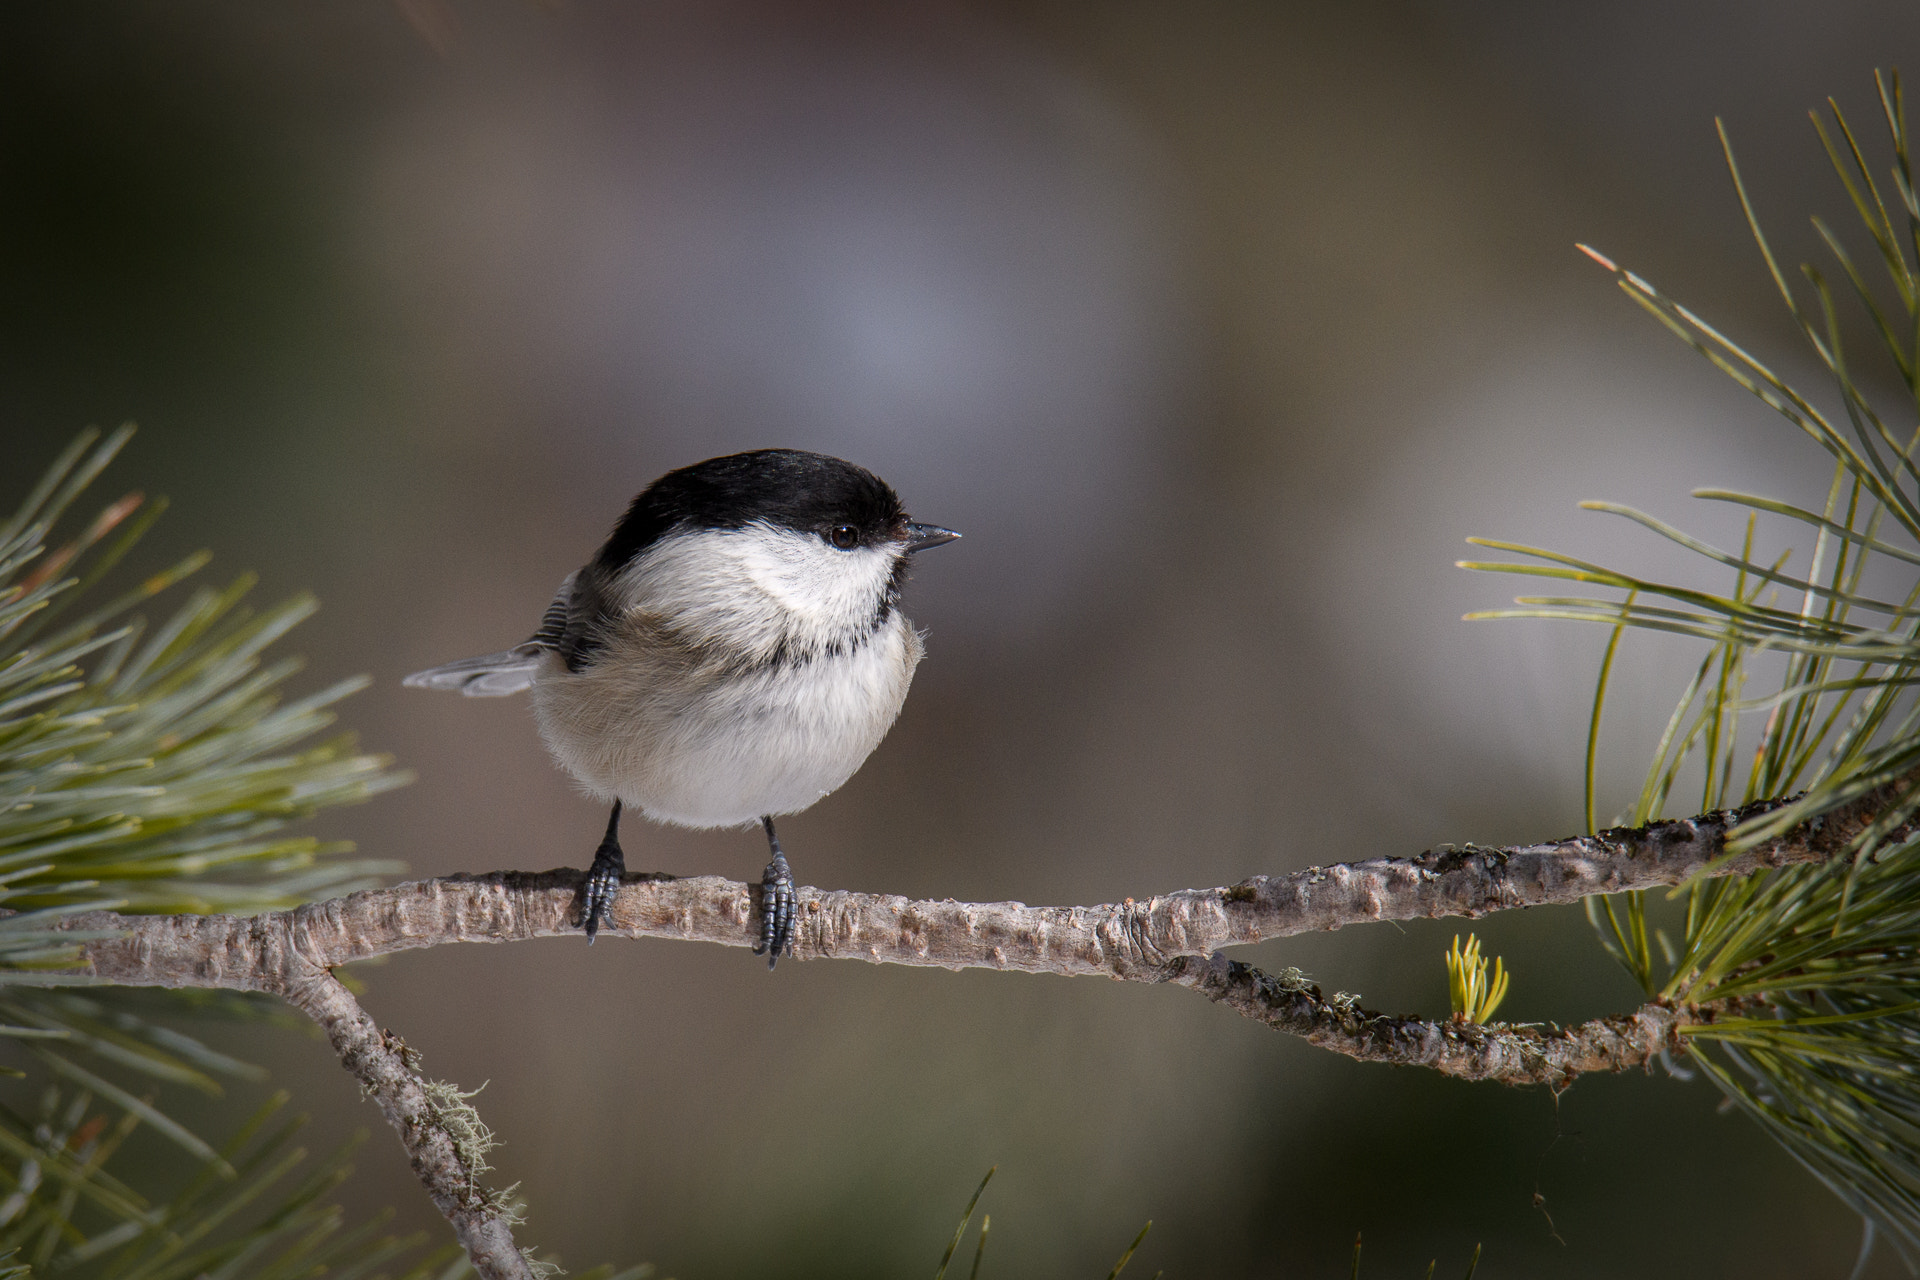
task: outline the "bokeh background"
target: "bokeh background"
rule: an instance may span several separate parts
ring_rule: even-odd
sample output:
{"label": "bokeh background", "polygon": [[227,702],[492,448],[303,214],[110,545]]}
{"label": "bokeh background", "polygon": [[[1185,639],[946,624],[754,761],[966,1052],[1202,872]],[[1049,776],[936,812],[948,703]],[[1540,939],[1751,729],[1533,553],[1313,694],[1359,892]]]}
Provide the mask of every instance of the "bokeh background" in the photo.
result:
{"label": "bokeh background", "polygon": [[[1574,504],[1608,496],[1732,539],[1733,518],[1685,497],[1708,482],[1818,500],[1820,457],[1624,301],[1573,242],[1611,253],[1810,382],[1720,167],[1711,117],[1725,115],[1762,210],[1792,261],[1813,253],[1807,212],[1846,213],[1803,114],[1831,92],[1871,130],[1873,68],[1913,61],[1920,15],[1909,3],[1277,4],[855,3],[201,2],[13,4],[0,23],[0,498],[10,502],[76,427],[137,419],[143,431],[109,479],[173,497],[159,548],[212,547],[218,572],[259,569],[268,595],[313,587],[326,606],[294,639],[318,682],[371,672],[345,720],[419,776],[415,785],[317,825],[422,873],[585,864],[604,819],[543,758],[526,707],[401,689],[407,671],[518,641],[637,488],[672,465],[772,443],[845,454],[892,480],[915,514],[968,535],[917,563],[908,601],[931,650],[899,726],[861,774],[782,830],[803,882],[929,896],[1086,904],[1453,841],[1546,838],[1579,829],[1581,750],[1601,632],[1459,621],[1518,585],[1455,570],[1470,533],[1534,541],[1648,567],[1675,563],[1657,544]],[[430,1073],[471,1086],[532,1209],[522,1237],[573,1265],[650,1260],[679,1278],[929,1273],[969,1192],[992,1164],[990,1276],[1101,1276],[1147,1218],[1143,1275],[1334,1277],[1364,1231],[1368,1277],[1457,1273],[1483,1241],[1482,1277],[1845,1276],[1859,1222],[1700,1081],[1586,1078],[1560,1098],[1351,1064],[1173,990],[1009,975],[755,961],[744,952],[675,944],[556,941],[414,953],[362,972],[369,1011],[422,1052]],[[1635,1003],[1575,910],[1536,910],[1479,926],[1514,972],[1511,1017],[1570,1021]],[[1446,922],[1415,922],[1250,949],[1392,1011],[1444,1014]],[[1602,809],[1625,806],[1688,655],[1636,639],[1623,660],[1601,759]],[[315,1117],[315,1146],[379,1121],[319,1041],[255,1026],[209,1033],[267,1063]],[[628,827],[629,865],[750,879],[765,860],[757,835]],[[385,1130],[375,1131],[345,1202],[441,1231]]]}

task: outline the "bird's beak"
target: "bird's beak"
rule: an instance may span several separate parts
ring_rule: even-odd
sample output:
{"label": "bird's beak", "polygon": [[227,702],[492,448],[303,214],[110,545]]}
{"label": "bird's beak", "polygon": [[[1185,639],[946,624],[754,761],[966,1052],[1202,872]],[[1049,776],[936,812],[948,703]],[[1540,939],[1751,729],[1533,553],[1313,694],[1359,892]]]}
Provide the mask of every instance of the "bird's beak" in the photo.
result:
{"label": "bird's beak", "polygon": [[910,554],[958,539],[963,536],[956,531],[933,525],[910,523],[904,527],[908,540],[904,551]]}

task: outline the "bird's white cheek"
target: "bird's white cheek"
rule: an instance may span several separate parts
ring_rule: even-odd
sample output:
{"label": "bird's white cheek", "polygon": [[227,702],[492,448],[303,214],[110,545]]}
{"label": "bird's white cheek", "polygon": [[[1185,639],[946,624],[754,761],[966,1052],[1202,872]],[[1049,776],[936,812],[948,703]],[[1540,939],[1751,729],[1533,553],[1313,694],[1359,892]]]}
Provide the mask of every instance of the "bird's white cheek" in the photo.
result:
{"label": "bird's white cheek", "polygon": [[789,540],[756,549],[746,563],[754,582],[791,614],[798,626],[830,634],[856,629],[872,619],[877,603],[884,598],[893,563],[892,553],[871,547],[845,551],[832,548],[816,538],[788,535]]}
{"label": "bird's white cheek", "polygon": [[628,609],[660,618],[691,638],[767,653],[783,644],[826,645],[869,627],[886,594],[896,555],[888,548],[835,549],[815,535],[754,525],[738,530],[702,531],[671,536],[654,546],[621,576],[618,593]]}

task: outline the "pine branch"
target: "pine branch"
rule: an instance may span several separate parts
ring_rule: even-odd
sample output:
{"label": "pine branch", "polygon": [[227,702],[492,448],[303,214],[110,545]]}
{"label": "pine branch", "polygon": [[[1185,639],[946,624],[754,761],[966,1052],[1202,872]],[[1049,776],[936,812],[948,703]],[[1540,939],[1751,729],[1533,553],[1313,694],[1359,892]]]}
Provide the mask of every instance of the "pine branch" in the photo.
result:
{"label": "pine branch", "polygon": [[314,921],[352,903],[358,911],[379,911],[379,900],[416,887],[410,885],[253,917],[187,915],[134,917],[99,911],[65,919],[94,921],[86,932],[117,931],[111,939],[80,944],[93,978],[114,985],[220,989],[275,994],[315,1020],[346,1067],[399,1135],[413,1170],[438,1211],[445,1217],[482,1280],[534,1280],[534,1273],[512,1239],[514,1207],[488,1191],[479,1180],[486,1169],[448,1124],[446,1110],[431,1097],[432,1085],[418,1071],[417,1057],[400,1038],[379,1028],[331,971],[336,955],[312,945]]}
{"label": "pine branch", "polygon": [[534,1272],[512,1239],[512,1208],[492,1195],[480,1182],[477,1155],[465,1150],[429,1095],[428,1082],[417,1072],[415,1056],[397,1036],[379,1029],[346,988],[332,973],[287,949],[271,984],[243,988],[272,991],[312,1018],[324,1030],[338,1056],[400,1136],[414,1172],[484,1280],[533,1280]]}
{"label": "pine branch", "polygon": [[[1824,861],[1848,848],[1882,811],[1900,804],[1920,779],[1913,774],[1737,854],[1726,852],[1730,832],[1786,802],[1780,801],[1537,845],[1444,847],[1410,859],[1382,858],[1093,907],[1031,907],[1015,902],[976,903],[800,888],[796,956],[951,968],[988,968],[1161,982],[1174,958],[1207,956],[1219,948],[1380,920],[1459,916],[1577,901],[1590,895],[1681,884],[1694,876],[1743,876],[1768,867]],[[124,916],[111,912],[76,913],[58,921],[61,930],[116,934],[80,944],[90,977],[119,985],[225,988],[283,993],[289,975],[435,945],[577,935],[576,908],[584,871],[560,869],[540,873],[500,872],[413,882],[250,917],[224,915]],[[631,874],[614,900],[605,933],[751,947],[758,939],[757,887],[721,878]]]}
{"label": "pine branch", "polygon": [[[1483,915],[1499,910],[1573,902],[1590,895],[1678,884],[1695,875],[1726,876],[1830,858],[1914,784],[1903,780],[1740,854],[1726,853],[1728,831],[1781,802],[1528,846],[1446,848],[1409,859],[1383,858],[1091,907],[1031,907],[1016,902],[970,903],[801,887],[795,953],[801,959],[845,959],[954,969],[986,968],[1160,982],[1168,961],[1226,947],[1380,920]],[[82,943],[90,976],[115,984],[281,991],[282,975],[304,965],[329,968],[419,947],[577,935],[577,900],[586,873],[561,868],[545,872],[499,872],[414,882],[251,917],[204,915],[129,917],[110,912],[76,913],[57,927],[78,932],[119,931],[112,939]],[[602,932],[751,947],[758,939],[757,887],[717,877],[676,878],[654,874],[627,877]]]}
{"label": "pine branch", "polygon": [[[1827,860],[1879,809],[1859,802],[1741,854],[1725,854],[1727,829],[1765,806],[1542,844],[1461,848],[1255,877],[1223,889],[1191,889],[1101,906],[1026,906],[1020,902],[936,902],[845,890],[801,889],[795,954],[802,960],[859,960],[950,969],[999,969],[1161,982],[1167,961],[1243,944],[1386,919],[1474,915],[1577,901],[1589,894],[1675,885],[1695,875],[1743,875],[1764,867]],[[495,871],[373,889],[264,915],[130,915],[88,911],[60,919],[61,930],[120,933],[82,946],[92,978],[133,986],[210,986],[281,993],[282,975],[303,964],[325,968],[451,942],[493,942],[578,935],[575,906],[587,873],[566,867],[552,871]],[[752,947],[758,939],[758,887],[710,875],[681,879],[632,874],[616,896],[604,934]]]}
{"label": "pine branch", "polygon": [[[1377,920],[1491,912],[1832,858],[1886,811],[1900,807],[1918,780],[1910,775],[1760,844],[1729,854],[1729,834],[1785,801],[1529,846],[1446,848],[1408,859],[1378,859],[1095,907],[1030,907],[1017,903],[964,903],[802,888],[797,956],[954,968],[993,968],[1180,984],[1277,1029],[1360,1060],[1424,1066],[1463,1078],[1563,1087],[1579,1074],[1641,1067],[1722,1011],[1716,1006],[1673,1008],[1660,1003],[1567,1030],[1388,1017],[1360,1009],[1352,997],[1327,997],[1293,971],[1276,977],[1217,955],[1217,948]],[[117,985],[230,989],[277,994],[313,1018],[400,1136],[414,1170],[485,1278],[521,1280],[531,1274],[512,1240],[510,1211],[480,1186],[478,1158],[450,1130],[404,1042],[378,1028],[330,971],[338,966],[406,950],[463,942],[500,942],[578,934],[577,905],[585,873],[567,868],[543,873],[503,872],[414,882],[251,917],[224,915],[125,916],[107,911],[64,915],[54,927],[73,934],[82,963],[64,974]],[[605,932],[751,947],[759,935],[757,887],[718,877],[632,876],[616,897]]]}
{"label": "pine branch", "polygon": [[1458,1078],[1564,1089],[1580,1074],[1645,1068],[1662,1053],[1680,1053],[1687,1029],[1711,1025],[1731,1008],[1713,1005],[1678,1009],[1655,1001],[1630,1014],[1606,1016],[1574,1027],[1496,1024],[1484,1026],[1459,1018],[1443,1021],[1385,1015],[1361,1008],[1353,997],[1327,996],[1293,970],[1273,976],[1217,953],[1208,959],[1184,957],[1167,965],[1163,980],[1196,990],[1213,1001],[1271,1027],[1359,1061],[1427,1067]]}
{"label": "pine branch", "polygon": [[[1693,637],[1707,644],[1659,739],[1631,820],[1658,816],[1685,775],[1698,771],[1702,808],[1800,791],[1797,799],[1746,824],[1730,847],[1765,840],[1914,772],[1920,748],[1920,437],[1911,428],[1920,394],[1920,217],[1900,76],[1874,75],[1892,154],[1891,187],[1883,186],[1839,104],[1830,97],[1831,129],[1813,114],[1822,147],[1873,251],[1860,257],[1825,217],[1812,222],[1839,272],[1802,262],[1803,288],[1782,270],[1722,125],[1719,141],[1745,221],[1778,293],[1824,374],[1825,394],[1797,389],[1701,314],[1604,255],[1585,250],[1635,303],[1826,452],[1826,499],[1806,506],[1714,488],[1695,495],[1748,508],[1739,552],[1717,547],[1653,515],[1603,501],[1581,505],[1633,521],[1714,571],[1666,583],[1551,549],[1484,541],[1522,560],[1471,566],[1547,579],[1556,595],[1520,597],[1519,608],[1469,616],[1544,617],[1600,622],[1612,631],[1595,687],[1587,746],[1588,816],[1608,677],[1623,634],[1631,628]],[[1692,1060],[1722,1092],[1816,1176],[1920,1271],[1920,1164],[1914,1152],[1920,1005],[1910,997],[1920,969],[1920,841],[1910,834],[1920,795],[1908,795],[1858,835],[1848,856],[1764,875],[1692,883],[1680,943],[1658,974],[1642,893],[1586,904],[1604,947],[1663,1008],[1754,1006],[1750,1013],[1691,1028]],[[1852,342],[1842,318],[1840,280],[1878,342]],[[1804,562],[1775,538],[1812,539]]]}

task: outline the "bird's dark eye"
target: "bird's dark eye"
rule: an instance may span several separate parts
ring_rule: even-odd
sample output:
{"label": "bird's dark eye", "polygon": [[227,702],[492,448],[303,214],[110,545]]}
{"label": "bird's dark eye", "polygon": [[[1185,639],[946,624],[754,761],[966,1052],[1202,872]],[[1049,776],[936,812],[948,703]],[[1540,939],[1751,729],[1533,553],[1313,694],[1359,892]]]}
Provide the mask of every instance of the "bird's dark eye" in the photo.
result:
{"label": "bird's dark eye", "polygon": [[857,546],[860,540],[858,531],[853,525],[841,524],[833,527],[829,533],[829,539],[835,547],[844,550],[850,550]]}

